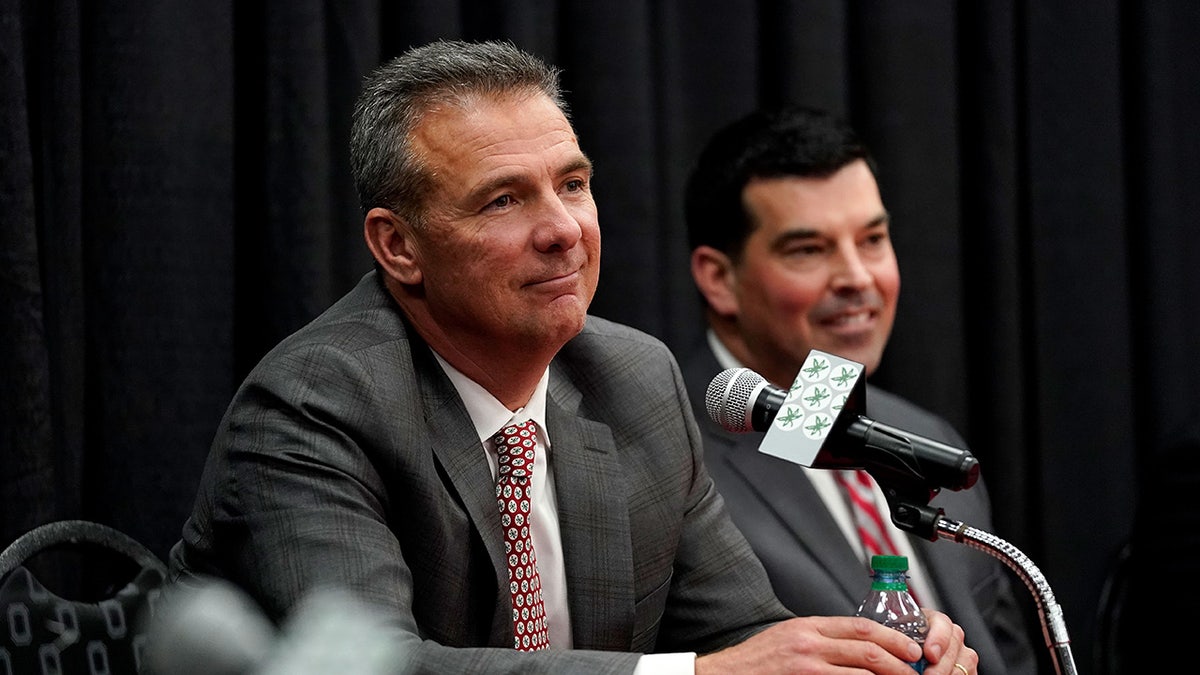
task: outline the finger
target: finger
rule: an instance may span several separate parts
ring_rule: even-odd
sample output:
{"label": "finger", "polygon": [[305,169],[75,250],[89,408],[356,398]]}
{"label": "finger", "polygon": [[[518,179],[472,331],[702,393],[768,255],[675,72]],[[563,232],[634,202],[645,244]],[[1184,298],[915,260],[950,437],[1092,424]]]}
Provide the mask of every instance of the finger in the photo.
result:
{"label": "finger", "polygon": [[881,647],[890,654],[907,662],[912,662],[920,659],[922,655],[922,649],[920,645],[899,631],[866,618],[858,617],[843,617],[851,622],[852,634],[839,636],[868,642]]}
{"label": "finger", "polygon": [[[920,645],[900,632],[873,621],[860,617],[809,617],[792,621],[807,623],[821,639],[809,641],[808,648],[814,653],[820,653],[827,663],[844,667],[862,669],[877,673],[910,672],[911,668],[907,664],[920,660],[922,652]],[[801,628],[799,640],[805,631]]]}
{"label": "finger", "polygon": [[963,630],[951,621],[948,616],[943,613],[933,610],[925,610],[929,623],[930,628],[925,641],[924,654],[928,661],[935,664],[941,662],[949,651],[956,651],[963,643]]}
{"label": "finger", "polygon": [[965,649],[956,660],[952,661],[947,660],[946,665],[950,666],[947,675],[978,675],[978,658],[974,650]]}
{"label": "finger", "polygon": [[930,664],[926,672],[930,675],[961,675],[965,672],[969,675],[977,675],[979,661],[977,652],[966,645],[963,640],[964,635],[960,626],[954,625],[954,638],[949,649],[941,658],[940,662],[935,663],[926,655]]}

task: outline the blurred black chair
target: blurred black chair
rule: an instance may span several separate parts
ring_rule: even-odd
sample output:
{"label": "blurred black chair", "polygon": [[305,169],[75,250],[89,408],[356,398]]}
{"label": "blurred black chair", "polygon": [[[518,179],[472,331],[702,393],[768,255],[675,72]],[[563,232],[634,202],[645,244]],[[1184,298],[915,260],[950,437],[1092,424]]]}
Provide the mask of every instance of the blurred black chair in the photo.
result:
{"label": "blurred black chair", "polygon": [[[0,553],[0,673],[130,675],[140,672],[144,627],[166,576],[166,566],[154,553],[128,535],[100,523],[78,520],[63,520],[42,525],[22,535]],[[68,583],[43,585],[42,580],[53,578],[54,562],[46,559],[61,555],[74,563],[63,577],[78,582],[69,600],[46,587],[72,586]]]}

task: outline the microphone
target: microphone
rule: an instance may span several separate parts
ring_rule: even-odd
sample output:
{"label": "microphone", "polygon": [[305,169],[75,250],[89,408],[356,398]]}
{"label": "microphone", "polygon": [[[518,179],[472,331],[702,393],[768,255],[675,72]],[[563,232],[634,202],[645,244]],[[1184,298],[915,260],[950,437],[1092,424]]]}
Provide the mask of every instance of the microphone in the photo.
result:
{"label": "microphone", "polygon": [[979,477],[979,461],[969,452],[871,419],[863,413],[865,390],[862,364],[813,349],[789,391],[776,387],[748,368],[733,368],[720,372],[710,383],[704,399],[709,416],[719,425],[732,432],[767,431],[759,451],[808,467],[824,469],[865,468],[883,483],[889,479],[908,484],[918,482],[933,492],[944,487],[955,491],[972,487]]}
{"label": "microphone", "polygon": [[145,639],[138,670],[154,675],[249,675],[269,657],[278,636],[275,627],[248,596],[230,583],[213,579],[198,585],[180,583],[162,591],[156,599],[145,625]]}
{"label": "microphone", "polygon": [[709,416],[720,426],[732,432],[766,431],[786,400],[787,392],[772,385],[757,373],[747,368],[730,368],[721,372],[711,381],[706,393],[705,402]]}
{"label": "microphone", "polygon": [[406,671],[406,650],[384,618],[373,614],[369,605],[349,593],[331,588],[320,588],[305,596],[281,626],[276,626],[243,591],[226,581],[207,578],[198,583],[179,583],[160,596],[148,621],[140,662],[140,672],[156,675],[312,675],[339,672],[373,675]]}

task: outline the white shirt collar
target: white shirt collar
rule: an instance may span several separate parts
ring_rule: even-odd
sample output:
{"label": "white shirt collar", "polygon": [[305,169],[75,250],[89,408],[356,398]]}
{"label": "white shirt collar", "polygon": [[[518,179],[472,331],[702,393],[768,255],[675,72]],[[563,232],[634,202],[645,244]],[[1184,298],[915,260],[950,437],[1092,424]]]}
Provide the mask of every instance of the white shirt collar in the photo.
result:
{"label": "white shirt collar", "polygon": [[717,361],[721,368],[725,369],[741,367],[743,366],[717,336],[711,328],[706,331],[707,342]]}
{"label": "white shirt collar", "polygon": [[546,447],[550,448],[550,442],[545,421],[545,415],[549,368],[544,372],[527,404],[516,411],[510,411],[489,392],[480,385],[456,369],[434,351],[434,355],[462,399],[474,426],[481,441],[488,441],[500,429],[508,423],[532,420],[537,424]]}

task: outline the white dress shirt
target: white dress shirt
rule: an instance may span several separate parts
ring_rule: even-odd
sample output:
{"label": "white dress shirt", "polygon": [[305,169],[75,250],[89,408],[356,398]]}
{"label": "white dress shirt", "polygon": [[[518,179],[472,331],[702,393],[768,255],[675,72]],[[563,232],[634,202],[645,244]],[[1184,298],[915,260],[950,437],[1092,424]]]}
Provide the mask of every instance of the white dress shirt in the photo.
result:
{"label": "white dress shirt", "polygon": [[[869,571],[870,560],[856,529],[853,516],[842,490],[837,482],[833,471],[800,466],[801,472],[810,481],[847,540]],[[909,565],[909,576],[908,585],[923,607],[938,609],[938,599],[908,538],[890,519],[885,517],[884,524],[897,548],[897,553],[907,557]],[[708,343],[722,369],[744,367],[720,341],[712,330],[707,331]],[[875,502],[883,515],[887,513],[887,502],[878,484],[872,481]]]}
{"label": "white dress shirt", "polygon": [[[532,420],[537,424],[537,433],[531,495],[531,537],[536,557],[551,649],[571,649],[573,645],[565,567],[559,525],[554,478],[550,470],[551,438],[545,422],[546,399],[549,371],[544,372],[527,404],[516,411],[510,411],[484,388],[453,367],[435,352],[435,356],[462,399],[485,450],[485,456],[494,480],[498,471],[498,462],[492,438],[505,425]],[[642,655],[633,675],[693,675],[695,653]]]}

